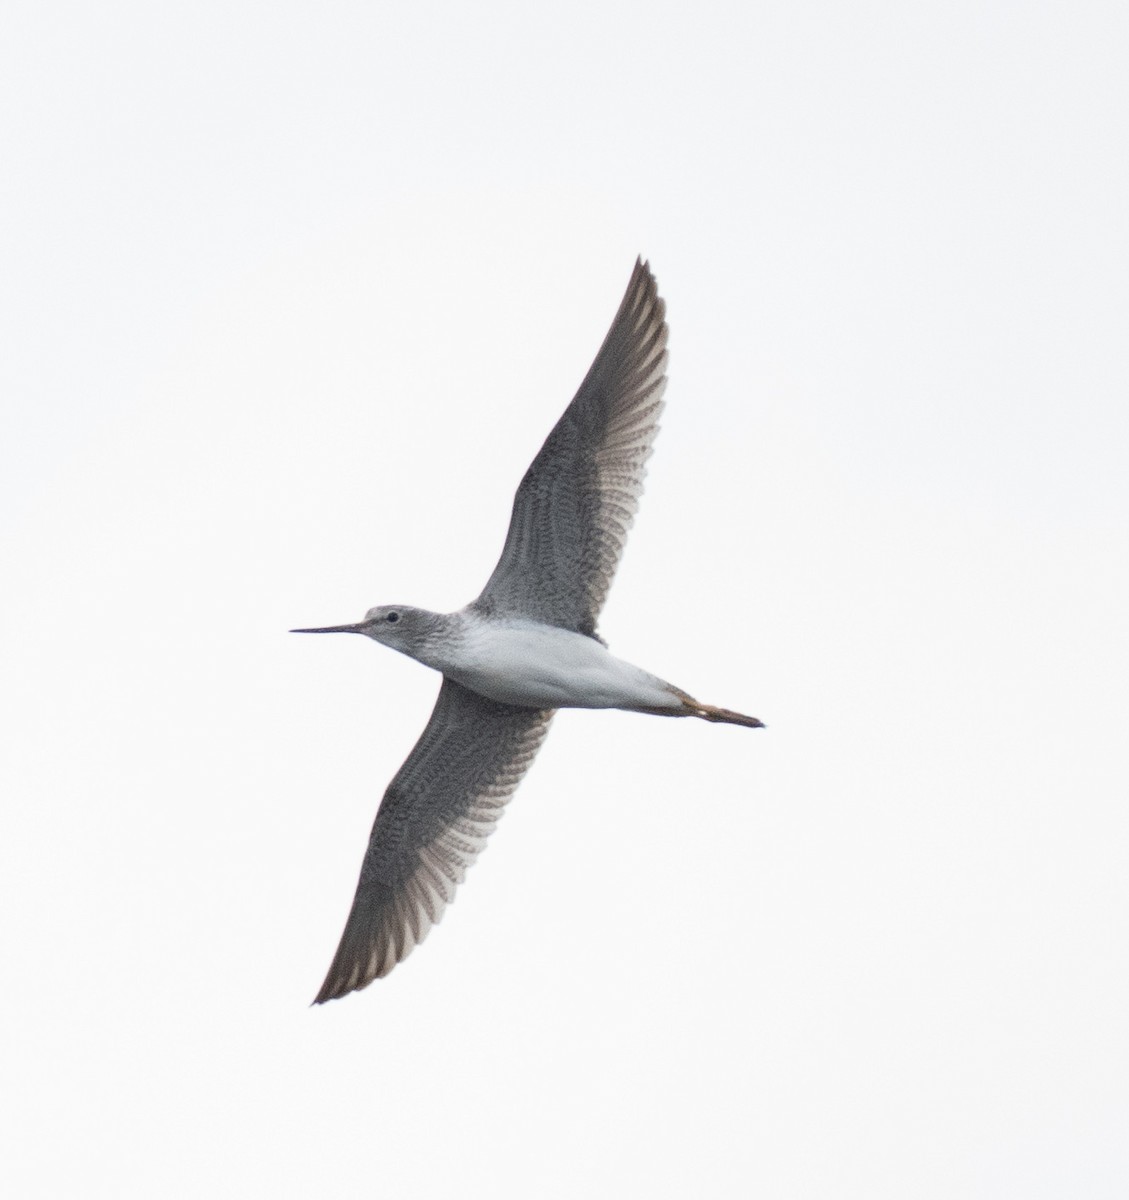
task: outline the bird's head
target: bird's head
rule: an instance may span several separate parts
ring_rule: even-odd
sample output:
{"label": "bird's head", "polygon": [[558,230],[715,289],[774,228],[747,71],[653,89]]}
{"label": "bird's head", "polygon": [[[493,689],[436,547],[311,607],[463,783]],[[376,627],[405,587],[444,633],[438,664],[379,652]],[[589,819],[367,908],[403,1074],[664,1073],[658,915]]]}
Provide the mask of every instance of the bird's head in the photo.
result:
{"label": "bird's head", "polygon": [[416,650],[436,623],[437,615],[426,610],[400,605],[388,605],[370,608],[362,621],[352,624],[327,627],[296,629],[290,631],[297,633],[351,633],[362,634],[401,652],[414,656]]}

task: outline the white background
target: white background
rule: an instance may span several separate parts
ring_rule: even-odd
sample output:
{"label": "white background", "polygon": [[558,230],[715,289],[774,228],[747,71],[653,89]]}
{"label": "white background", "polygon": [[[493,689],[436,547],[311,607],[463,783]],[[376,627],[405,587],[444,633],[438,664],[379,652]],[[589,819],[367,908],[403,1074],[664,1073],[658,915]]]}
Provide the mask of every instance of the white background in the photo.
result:
{"label": "white background", "polygon": [[[1129,1190],[1129,829],[1126,757],[1129,584],[1127,17],[1124,4],[962,3],[587,4],[9,3],[0,48],[3,757],[0,844],[4,1194],[16,1197],[985,1197],[1118,1197]],[[438,681],[416,664],[356,639],[295,639],[288,627],[356,620],[375,602],[456,608],[477,594],[500,549],[513,488],[595,353],[639,251],[653,262],[672,323],[669,404],[639,519],[601,628],[615,651],[710,701],[762,716],[765,732],[612,713],[565,713],[442,927],[390,979],[324,1008],[308,1008],[335,947],[379,795],[425,723]]]}

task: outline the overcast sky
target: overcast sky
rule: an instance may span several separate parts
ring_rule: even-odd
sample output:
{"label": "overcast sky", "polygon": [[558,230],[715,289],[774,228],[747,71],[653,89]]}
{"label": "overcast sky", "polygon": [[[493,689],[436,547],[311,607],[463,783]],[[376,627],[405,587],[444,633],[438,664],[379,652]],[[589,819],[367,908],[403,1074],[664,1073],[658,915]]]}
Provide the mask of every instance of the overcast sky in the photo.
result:
{"label": "overcast sky", "polygon": [[[122,3],[5,5],[0,46],[0,490],[3,533],[0,902],[4,930],[0,1191],[21,1197],[431,1197],[1117,1198],[1129,1187],[1129,698],[1129,243],[1129,17],[1118,3],[388,4]],[[761,716],[764,732],[616,713],[565,712],[441,927],[390,977],[345,1000],[309,1008],[338,940],[379,796],[426,722],[439,680],[422,666],[358,639],[296,639],[287,628],[353,621],[378,602],[456,609],[479,592],[500,551],[514,487],[595,354],[639,252],[651,259],[671,321],[669,403],[636,527],[601,624],[612,649],[708,701]]]}

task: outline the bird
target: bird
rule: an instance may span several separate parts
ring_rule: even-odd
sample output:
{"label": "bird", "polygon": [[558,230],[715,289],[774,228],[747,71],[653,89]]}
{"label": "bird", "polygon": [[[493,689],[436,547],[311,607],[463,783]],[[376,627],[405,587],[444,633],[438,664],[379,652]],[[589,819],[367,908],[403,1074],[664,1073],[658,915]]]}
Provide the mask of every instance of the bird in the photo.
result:
{"label": "bird", "polygon": [[437,702],[422,735],[389,785],[378,808],[346,925],[315,1005],[343,996],[389,974],[439,921],[535,757],[559,708],[613,709],[760,728],[760,719],[704,703],[664,680],[611,655],[596,626],[636,512],[664,401],[668,364],[666,308],[649,265],[639,257],[611,326],[584,380],[519,483],[501,557],[480,595],[457,613],[437,613],[405,605],[371,607],[360,622],[290,632],[361,634],[442,673]]}

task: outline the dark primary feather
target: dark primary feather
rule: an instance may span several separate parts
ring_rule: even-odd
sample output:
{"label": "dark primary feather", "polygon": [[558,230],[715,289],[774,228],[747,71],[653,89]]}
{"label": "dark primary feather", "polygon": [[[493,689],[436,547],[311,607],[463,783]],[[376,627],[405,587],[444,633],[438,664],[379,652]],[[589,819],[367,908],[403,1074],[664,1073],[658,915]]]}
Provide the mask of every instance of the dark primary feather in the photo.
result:
{"label": "dark primary feather", "polygon": [[508,534],[500,560],[475,606],[483,612],[524,616],[592,636],[641,497],[646,462],[658,430],[665,381],[667,330],[664,305],[648,265],[638,260],[619,310],[602,346],[577,393],[530,466],[517,491]]}
{"label": "dark primary feather", "polygon": [[488,700],[445,678],[430,720],[418,742],[388,788],[377,813],[349,918],[332,964],[315,1002],[321,1003],[367,985],[402,961],[436,923],[493,829],[545,737],[553,712],[515,707]]}

